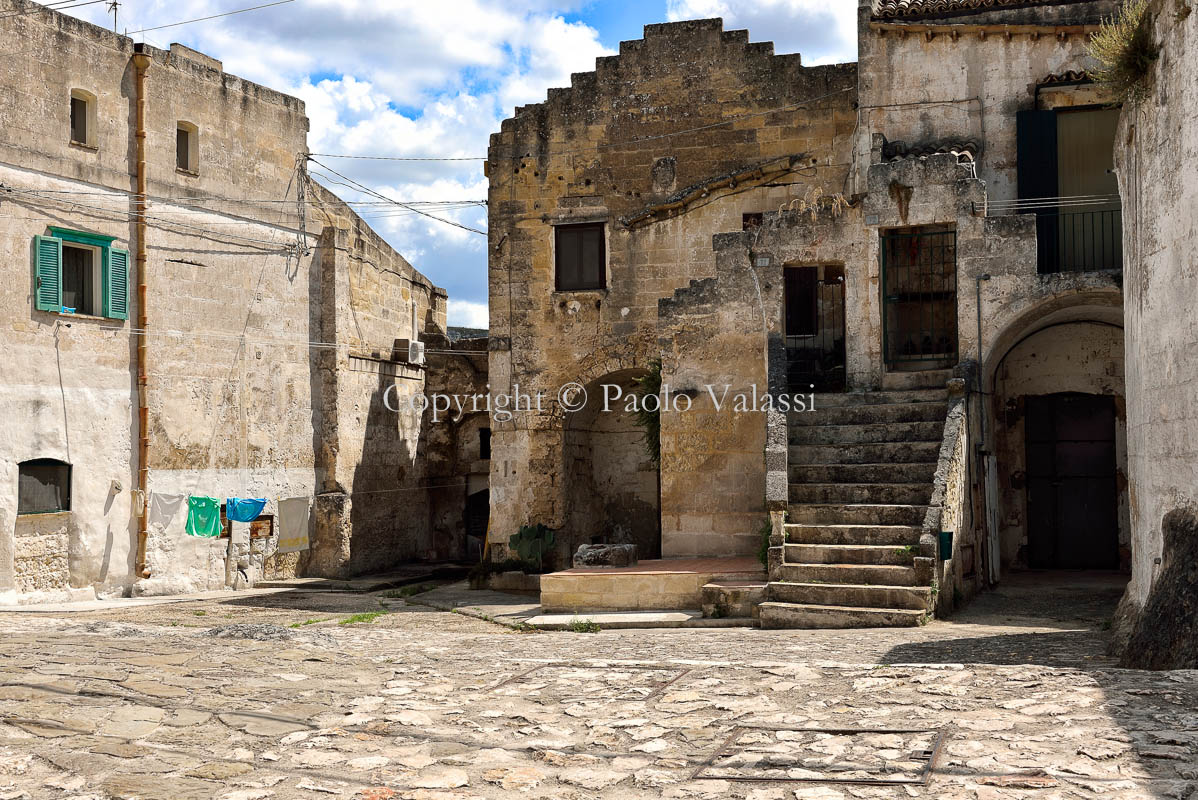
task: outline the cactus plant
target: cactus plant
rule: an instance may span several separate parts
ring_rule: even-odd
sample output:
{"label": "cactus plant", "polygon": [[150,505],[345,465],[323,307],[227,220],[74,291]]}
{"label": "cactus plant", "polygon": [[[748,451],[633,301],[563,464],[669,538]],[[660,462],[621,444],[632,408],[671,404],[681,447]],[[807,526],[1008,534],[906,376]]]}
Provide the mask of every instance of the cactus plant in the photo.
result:
{"label": "cactus plant", "polygon": [[536,563],[540,569],[545,554],[551,550],[555,542],[555,534],[553,530],[542,524],[526,525],[521,527],[518,532],[509,538],[509,547],[517,552],[522,560]]}

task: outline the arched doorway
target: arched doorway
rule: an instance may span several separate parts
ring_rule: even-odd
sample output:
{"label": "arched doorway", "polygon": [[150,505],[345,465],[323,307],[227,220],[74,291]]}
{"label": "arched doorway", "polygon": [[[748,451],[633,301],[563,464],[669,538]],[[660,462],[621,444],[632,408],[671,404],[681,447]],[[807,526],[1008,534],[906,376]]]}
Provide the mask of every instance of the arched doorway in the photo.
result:
{"label": "arched doorway", "polygon": [[1124,393],[1123,333],[1117,309],[1076,307],[1052,312],[1002,337],[1003,349],[992,351],[987,409],[991,421],[988,448],[993,454],[997,481],[998,550],[1002,569],[1130,569],[1130,520],[1126,483],[1126,424]]}
{"label": "arched doorway", "polygon": [[587,403],[583,409],[566,414],[564,429],[565,445],[564,449],[567,505],[566,526],[559,534],[566,536],[571,552],[581,543],[636,543],[640,559],[657,559],[661,552],[659,483],[659,467],[646,450],[643,430],[625,401],[637,392],[637,379],[646,374],[645,370],[624,370],[601,377],[587,385]]}

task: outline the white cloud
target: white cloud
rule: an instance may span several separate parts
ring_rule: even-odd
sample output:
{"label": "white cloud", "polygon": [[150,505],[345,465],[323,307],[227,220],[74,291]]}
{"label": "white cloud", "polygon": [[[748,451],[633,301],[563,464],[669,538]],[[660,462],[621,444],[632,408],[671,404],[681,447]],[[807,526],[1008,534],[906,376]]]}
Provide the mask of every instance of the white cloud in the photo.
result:
{"label": "white cloud", "polygon": [[448,302],[448,324],[454,326],[487,329],[489,316],[487,304],[460,300],[455,300],[451,298]]}
{"label": "white cloud", "polygon": [[804,65],[840,63],[856,60],[857,0],[667,0],[668,20],[720,17],[724,19],[725,29],[748,28],[752,41],[774,41],[776,53],[802,53]]}
{"label": "white cloud", "polygon": [[[451,4],[414,0],[302,0],[289,4],[135,36],[161,48],[176,40],[222,60],[226,71],[301,97],[310,120],[309,148],[314,152],[363,155],[485,157],[489,138],[516,105],[544,100],[548,87],[569,85],[569,73],[594,69],[594,58],[607,53],[593,27],[561,17],[562,4],[539,0],[455,0]],[[374,207],[363,215],[391,244],[452,297],[485,309],[486,291],[485,237],[396,208]],[[322,159],[330,167],[392,198],[427,200],[485,199],[487,187],[480,162],[398,162]],[[132,30],[210,15],[242,7],[231,0],[143,0],[121,6],[120,27]],[[486,229],[485,207],[429,211],[475,228]],[[112,18],[98,5],[69,12],[110,28]],[[319,176],[320,168],[313,165],[313,174],[346,200],[360,199],[362,195]]]}

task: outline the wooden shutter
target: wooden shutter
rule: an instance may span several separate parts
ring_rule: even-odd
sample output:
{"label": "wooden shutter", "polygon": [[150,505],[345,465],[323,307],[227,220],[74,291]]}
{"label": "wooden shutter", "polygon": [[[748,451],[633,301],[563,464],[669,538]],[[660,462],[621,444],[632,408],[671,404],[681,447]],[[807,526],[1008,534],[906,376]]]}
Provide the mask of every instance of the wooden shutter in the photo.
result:
{"label": "wooden shutter", "polygon": [[38,310],[59,312],[61,308],[61,283],[62,241],[53,236],[34,236],[35,262],[35,306]]}
{"label": "wooden shutter", "polygon": [[108,254],[103,271],[103,316],[122,320],[128,318],[128,270],[129,254],[126,250],[110,248]]}
{"label": "wooden shutter", "polygon": [[1019,199],[1049,198],[1058,196],[1057,119],[1055,111],[1026,110],[1017,112],[1017,174]]}

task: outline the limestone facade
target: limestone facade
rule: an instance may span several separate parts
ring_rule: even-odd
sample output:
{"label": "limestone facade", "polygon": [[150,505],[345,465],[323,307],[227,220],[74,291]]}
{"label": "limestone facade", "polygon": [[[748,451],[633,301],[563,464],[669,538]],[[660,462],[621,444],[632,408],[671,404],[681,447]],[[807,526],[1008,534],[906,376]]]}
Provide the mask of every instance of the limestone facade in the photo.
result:
{"label": "limestone facade", "polygon": [[[757,551],[766,514],[774,513],[774,547],[782,548],[784,516],[795,519],[793,420],[780,412],[714,413],[703,385],[777,394],[795,390],[788,374],[787,275],[804,268],[841,291],[842,391],[861,393],[940,387],[956,376],[963,406],[948,416],[918,558],[937,559],[931,594],[940,611],[1012,568],[1040,566],[1029,520],[1026,405],[1039,415],[1047,397],[1086,396],[1106,414],[1114,568],[1131,569],[1124,391],[1118,189],[1109,173],[1115,113],[1087,75],[1086,39],[1117,6],[1109,1],[995,4],[982,9],[952,2],[900,12],[860,0],[859,63],[811,68],[711,19],[653,27],[540,104],[520,108],[491,139],[491,384],[553,390],[567,380],[586,385],[643,374],[660,358],[663,382],[694,400],[689,413],[662,412],[659,515],[661,556],[743,556]],[[557,527],[567,545],[621,538],[612,492],[572,480],[581,459],[570,447],[571,415],[556,407],[496,426],[491,537],[498,544],[528,521]],[[903,320],[892,266],[925,244],[947,254],[941,302],[933,335]],[[605,284],[600,290],[555,291],[555,226],[601,221],[606,239]],[[1051,189],[1034,185],[1026,121],[1037,114],[1055,127]],[[1075,211],[1090,239],[1070,246]],[[952,552],[936,552],[939,530],[953,531]],[[589,508],[586,527],[572,522],[578,506]],[[829,494],[814,486],[799,496]]]}
{"label": "limestone facade", "polygon": [[[437,553],[418,442],[424,422],[420,413],[389,413],[378,400],[391,384],[400,395],[423,392],[429,365],[393,358],[393,342],[445,331],[446,297],[337,198],[308,179],[303,168],[308,124],[302,101],[226,73],[218,61],[181,46],[137,48],[147,57],[145,114],[147,189],[146,330],[137,329],[136,110],[135,45],[130,39],[20,0],[3,4],[0,44],[8,56],[0,68],[0,195],[0,243],[7,275],[0,288],[3,311],[0,410],[7,421],[0,433],[0,593],[57,595],[72,589],[108,594],[195,591],[249,583],[265,575],[347,575]],[[138,385],[135,353],[139,336],[147,341],[148,492],[270,498],[265,513],[277,519],[277,499],[313,496],[312,549],[300,555],[273,556],[277,527],[248,542],[148,537],[145,574],[137,574]],[[106,305],[122,289],[95,290],[73,313],[39,308],[36,239],[66,230],[97,236],[95,253],[130,253],[123,315]],[[70,466],[68,510],[48,515],[18,513],[18,481],[24,465],[42,458]],[[180,130],[193,137],[180,156]]]}

